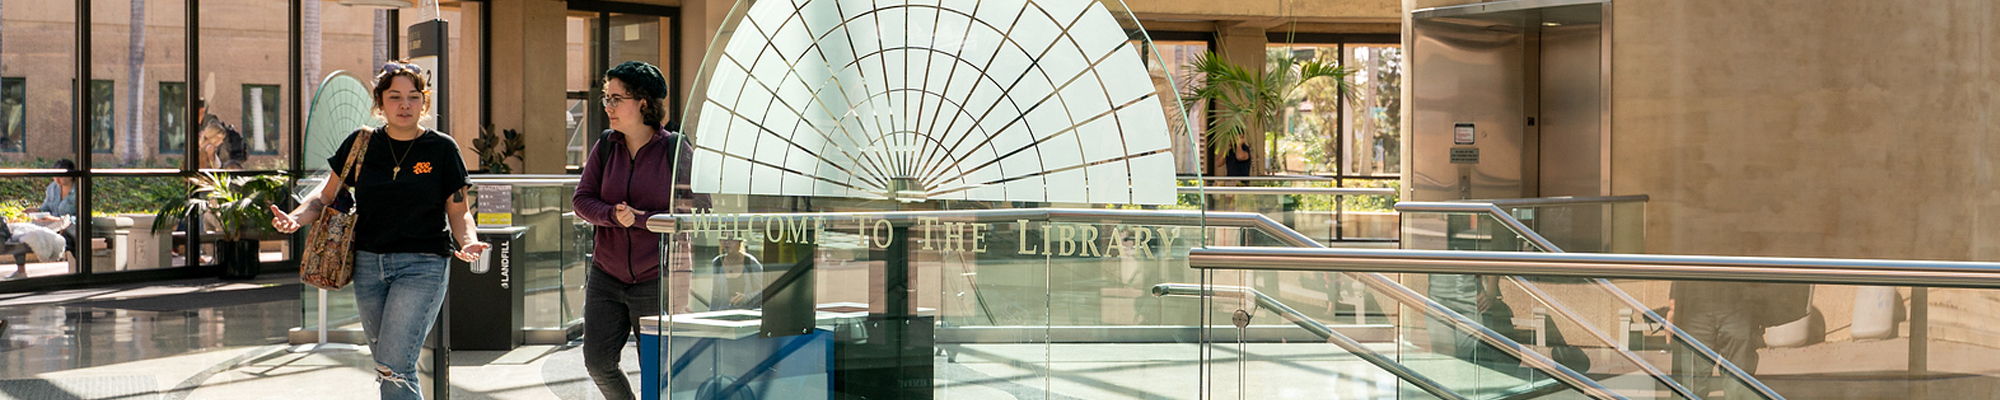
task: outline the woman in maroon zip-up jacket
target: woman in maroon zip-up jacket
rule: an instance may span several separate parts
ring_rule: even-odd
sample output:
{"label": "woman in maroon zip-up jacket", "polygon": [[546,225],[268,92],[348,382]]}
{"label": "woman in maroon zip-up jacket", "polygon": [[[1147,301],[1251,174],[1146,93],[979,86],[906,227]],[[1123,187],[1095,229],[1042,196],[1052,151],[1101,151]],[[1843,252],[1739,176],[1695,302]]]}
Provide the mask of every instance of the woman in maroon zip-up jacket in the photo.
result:
{"label": "woman in maroon zip-up jacket", "polygon": [[[668,90],[663,75],[655,66],[632,60],[606,71],[603,105],[611,127],[587,157],[580,181],[572,198],[575,215],[595,225],[593,264],[585,283],[584,361],[587,371],[607,400],[633,399],[633,392],[618,364],[629,335],[637,334],[640,317],[660,314],[660,236],[645,228],[649,216],[672,212],[686,213],[703,203],[688,188],[693,145],[679,134],[662,127]],[[670,307],[684,309],[689,260],[671,266],[680,274],[669,280],[678,288]],[[684,251],[675,260],[691,256]]]}

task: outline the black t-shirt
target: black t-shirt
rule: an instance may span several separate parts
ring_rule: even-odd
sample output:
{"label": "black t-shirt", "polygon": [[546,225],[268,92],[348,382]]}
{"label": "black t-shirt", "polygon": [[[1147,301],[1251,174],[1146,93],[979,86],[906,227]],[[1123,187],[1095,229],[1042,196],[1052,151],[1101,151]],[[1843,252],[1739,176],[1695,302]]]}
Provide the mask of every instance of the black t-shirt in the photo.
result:
{"label": "black t-shirt", "polygon": [[[383,130],[359,131],[371,135],[366,152],[353,176],[342,177],[355,191],[358,218],[353,246],[357,250],[378,253],[428,253],[448,256],[456,249],[447,224],[446,206],[452,194],[470,184],[458,146],[452,138],[428,129],[414,141],[393,141]],[[344,169],[356,135],[351,135],[327,162],[338,171]]]}
{"label": "black t-shirt", "polygon": [[1246,159],[1238,159],[1235,150],[1225,151],[1222,156],[1224,161],[1225,170],[1224,172],[1226,176],[1250,176],[1251,162],[1247,157],[1251,150],[1248,144],[1239,144],[1235,149],[1245,152]]}

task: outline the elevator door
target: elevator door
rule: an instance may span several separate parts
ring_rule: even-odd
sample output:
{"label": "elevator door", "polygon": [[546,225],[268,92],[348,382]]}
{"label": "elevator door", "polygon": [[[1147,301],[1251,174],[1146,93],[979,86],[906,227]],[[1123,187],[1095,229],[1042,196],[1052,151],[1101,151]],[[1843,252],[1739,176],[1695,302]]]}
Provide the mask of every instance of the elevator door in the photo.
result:
{"label": "elevator door", "polygon": [[1608,144],[1604,132],[1602,41],[1600,24],[1545,22],[1539,37],[1540,68],[1538,106],[1538,152],[1537,180],[1534,193],[1524,193],[1525,197],[1599,196],[1608,194]]}

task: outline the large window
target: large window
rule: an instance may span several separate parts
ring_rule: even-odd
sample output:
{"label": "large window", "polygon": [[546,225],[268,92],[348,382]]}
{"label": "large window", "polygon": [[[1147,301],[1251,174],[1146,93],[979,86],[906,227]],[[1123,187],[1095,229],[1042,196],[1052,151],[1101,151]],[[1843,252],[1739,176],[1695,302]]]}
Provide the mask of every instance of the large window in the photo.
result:
{"label": "large window", "polygon": [[0,78],[0,152],[25,152],[26,145],[25,78]]}
{"label": "large window", "polygon": [[[169,170],[182,167],[184,151],[171,151],[160,146],[177,140],[159,137],[163,130],[159,125],[167,120],[157,114],[163,110],[161,82],[186,82],[187,69],[185,0],[95,0],[90,2],[90,104],[87,109],[91,139],[91,168]],[[178,109],[169,112],[186,113]]]}
{"label": "large window", "polygon": [[1400,171],[1400,124],[1401,48],[1396,44],[1375,43],[1379,38],[1367,42],[1285,43],[1274,40],[1267,53],[1267,69],[1288,60],[1300,63],[1311,61],[1337,64],[1346,69],[1349,91],[1342,92],[1334,82],[1324,79],[1301,83],[1286,101],[1281,117],[1281,126],[1273,127],[1267,167],[1275,174],[1285,174],[1394,179]]}
{"label": "large window", "polygon": [[671,94],[664,123],[681,119],[680,109],[684,106],[676,103],[682,89],[676,81],[685,72],[679,70],[672,48],[677,39],[673,15],[678,12],[665,8],[637,9],[651,14],[642,14],[572,9],[566,20],[566,88],[567,107],[565,127],[567,132],[566,167],[573,170],[581,167],[587,157],[584,150],[595,145],[598,134],[607,128],[600,102],[602,73],[610,67],[628,61],[642,61],[659,67],[668,77]]}
{"label": "large window", "polygon": [[[286,80],[290,79],[288,56],[288,5],[283,1],[241,0],[203,0],[200,18],[200,74],[202,95],[206,100],[207,112],[219,121],[233,124],[241,138],[232,138],[212,130],[199,136],[201,147],[217,149],[213,154],[206,151],[199,155],[201,168],[264,170],[287,169],[290,164],[280,123],[291,116],[285,101]],[[240,146],[241,152],[230,152],[229,146]],[[304,5],[315,5],[326,2],[307,1]],[[370,29],[363,19],[360,29]],[[350,8],[334,4],[333,8]]]}
{"label": "large window", "polygon": [[186,148],[186,123],[184,115],[187,104],[186,82],[160,82],[158,92],[158,128],[157,132],[159,152],[163,154],[177,154],[184,153]]}
{"label": "large window", "polygon": [[55,159],[77,159],[75,119],[79,110],[74,106],[77,84],[75,6],[71,1],[35,2],[32,7],[8,6],[0,17],[0,38],[4,38],[4,46],[0,46],[0,65],[4,66],[7,77],[0,81],[0,116],[8,119],[0,128],[4,130],[4,145],[0,145],[0,170],[48,168]]}
{"label": "large window", "polygon": [[1349,79],[1355,89],[1351,100],[1343,103],[1347,110],[1343,132],[1349,138],[1343,172],[1348,175],[1383,176],[1393,177],[1401,172],[1400,126],[1401,122],[1402,48],[1394,45],[1349,45],[1343,55],[1343,64],[1353,69]]}

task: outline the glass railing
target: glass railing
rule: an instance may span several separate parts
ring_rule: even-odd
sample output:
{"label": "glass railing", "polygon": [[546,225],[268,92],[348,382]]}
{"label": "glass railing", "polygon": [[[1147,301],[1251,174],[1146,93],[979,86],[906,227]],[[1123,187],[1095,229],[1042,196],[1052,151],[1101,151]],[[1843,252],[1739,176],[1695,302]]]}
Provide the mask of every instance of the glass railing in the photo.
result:
{"label": "glass railing", "polygon": [[[1202,180],[1186,179],[1181,181],[1182,204],[1205,204],[1209,211],[1236,212],[1252,212],[1264,215],[1323,244],[1345,247],[1391,246],[1397,238],[1398,214],[1393,208],[1399,198],[1394,181],[1354,180],[1341,181],[1329,178],[1311,177],[1212,178]],[[1192,203],[1195,197],[1203,197],[1203,203]]]}
{"label": "glass railing", "polygon": [[[1960,262],[1458,251],[1329,249],[1208,248],[1193,250],[1189,259],[1194,268],[1219,271],[1264,270],[1277,265],[1289,270],[1399,273],[1416,278],[1422,274],[1521,275],[1533,280],[1609,279],[1626,288],[1643,307],[1662,310],[1685,332],[1757,379],[1744,382],[1735,378],[1704,351],[1671,343],[1680,339],[1653,333],[1673,327],[1647,321],[1624,322],[1618,335],[1627,337],[1624,344],[1695,393],[1709,398],[1976,398],[1990,394],[1977,383],[2000,379],[2000,374],[1980,366],[2000,341],[2000,335],[1978,327],[1991,325],[1992,316],[1964,308],[2000,293],[2000,264]],[[1638,373],[1607,371],[1600,364],[1621,364],[1616,360],[1592,356],[1591,375],[1622,393],[1645,384],[1621,384],[1617,381],[1645,378]]]}
{"label": "glass railing", "polygon": [[[1532,334],[1535,343],[1549,345],[1553,349],[1569,347],[1568,353],[1595,353],[1629,368],[1603,373],[1624,374],[1640,373],[1669,379],[1660,382],[1666,389],[1691,397],[1700,390],[1696,382],[1663,372],[1673,367],[1661,360],[1650,360],[1630,344],[1635,341],[1663,343],[1671,352],[1703,357],[1719,367],[1732,385],[1768,396],[1774,395],[1699,339],[1681,332],[1672,324],[1651,323],[1663,327],[1635,337],[1629,327],[1663,319],[1614,281],[1603,279],[1547,279],[1518,276],[1452,275],[1427,275],[1429,293],[1441,302],[1460,305],[1462,312],[1499,315],[1491,319],[1503,321],[1531,309],[1540,321],[1519,329],[1522,337]],[[1571,198],[1437,203],[1401,203],[1397,208],[1405,213],[1405,249],[1546,252],[1564,253],[1564,248],[1515,216],[1550,216],[1549,209],[1570,217],[1540,219],[1544,225],[1562,233],[1570,243],[1600,248],[1643,247],[1643,229],[1619,227],[1617,218],[1604,218],[1589,224],[1556,224],[1549,221],[1575,220],[1574,215],[1615,215],[1619,213],[1642,213],[1645,196],[1631,196],[1620,198],[1582,199]],[[1492,305],[1473,312],[1473,302]],[[1595,234],[1606,238],[1584,237]],[[1558,318],[1543,318],[1552,313]],[[1500,299],[1524,299],[1510,302]]]}
{"label": "glass railing", "polygon": [[[677,305],[642,341],[663,355],[641,364],[666,373],[669,382],[649,381],[642,385],[689,396],[743,389],[727,382],[770,382],[755,398],[781,398],[817,390],[798,386],[823,373],[847,392],[965,398],[1000,388],[1082,398],[1190,398],[1240,394],[1263,398],[1375,388],[1387,394],[1418,393],[1444,398],[1604,398],[1614,391],[1495,330],[1377,275],[1277,271],[1271,280],[1245,272],[1197,274],[1183,267],[1181,255],[1206,239],[1211,244],[1293,247],[1323,246],[1258,214],[1151,210],[1023,209],[856,213],[787,214],[706,214],[655,217],[648,227],[668,234],[665,251],[686,242],[692,268],[667,278],[664,304]],[[1463,344],[1463,352],[1402,345],[1410,332],[1425,332],[1441,341]],[[1189,284],[1235,296],[1163,297],[1160,288]],[[1251,379],[1222,370],[1257,371]]]}
{"label": "glass railing", "polygon": [[[1216,308],[1205,314],[1239,315],[1251,325],[1302,318],[1349,333],[1377,352],[1449,392],[1441,393],[1414,379],[1398,377],[1394,367],[1358,365],[1355,358],[1368,359],[1362,353],[1314,342],[1269,341],[1243,335],[1247,329],[1216,328],[1215,343],[1242,348],[1230,354],[1216,354],[1208,360],[1219,368],[1243,370],[1245,378],[1226,373],[1215,375],[1215,387],[1203,393],[1226,395],[1241,393],[1252,396],[1291,397],[1299,393],[1334,393],[1343,397],[1380,398],[1615,398],[1633,390],[1607,386],[1588,374],[1591,367],[1567,350],[1558,351],[1491,320],[1500,313],[1478,313],[1479,304],[1465,305],[1426,296],[1425,280],[1407,281],[1398,275],[1329,271],[1292,271],[1280,262],[1255,270],[1211,270],[1203,276],[1212,287],[1244,286],[1298,310],[1296,316],[1284,317],[1272,312],[1259,312],[1254,304],[1235,297],[1218,295],[1208,300]],[[1261,248],[1321,248],[1310,237],[1273,228],[1255,229],[1249,240],[1211,242],[1217,246],[1249,246]],[[1266,379],[1269,374],[1281,374],[1289,379]]]}
{"label": "glass railing", "polygon": [[1569,197],[1479,200],[1466,202],[1491,204],[1549,241],[1555,246],[1569,252],[1608,253],[1638,253],[1644,250],[1645,207],[1649,197],[1644,195],[1605,197]]}
{"label": "glass railing", "polygon": [[[672,254],[682,240],[693,267],[663,283],[669,308],[670,335],[651,325],[642,339],[644,387],[673,393],[659,398],[700,398],[716,392],[753,391],[751,398],[823,398],[829,391],[878,398],[979,398],[996,392],[1042,393],[1079,398],[1188,398],[1201,349],[1200,301],[1154,297],[1149,291],[1157,283],[1199,281],[1183,257],[1203,239],[1201,211],[1074,209],[1016,209],[794,214],[705,214],[655,217],[647,226],[669,234],[662,253]],[[1242,228],[1261,215],[1216,212],[1208,221],[1229,220]],[[724,388],[730,382],[766,382],[749,388]],[[1318,340],[1291,327],[1294,339]],[[672,371],[662,383],[656,371]]]}
{"label": "glass railing", "polygon": [[[570,207],[577,180],[574,176],[542,176],[502,175],[473,177],[473,183],[482,190],[504,189],[508,194],[511,226],[527,228],[514,239],[508,263],[511,284],[521,286],[521,298],[509,300],[520,302],[523,341],[529,344],[559,344],[568,342],[582,318],[582,286],[591,249],[592,227],[573,216]],[[352,294],[335,293],[327,297],[326,322],[329,340],[334,342],[361,343],[361,325]],[[302,327],[291,334],[293,343],[317,342],[320,325],[320,290],[305,285],[302,289]]]}

